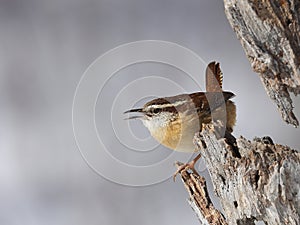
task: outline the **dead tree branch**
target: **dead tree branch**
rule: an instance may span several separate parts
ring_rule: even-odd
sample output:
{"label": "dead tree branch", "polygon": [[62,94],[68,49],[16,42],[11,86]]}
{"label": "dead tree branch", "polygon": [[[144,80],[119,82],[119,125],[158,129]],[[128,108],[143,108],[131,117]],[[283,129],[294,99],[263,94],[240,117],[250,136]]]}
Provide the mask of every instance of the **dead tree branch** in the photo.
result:
{"label": "dead tree branch", "polygon": [[[215,208],[208,194],[208,191],[205,179],[201,176],[195,171],[192,174],[188,171],[184,170],[179,174],[181,174],[181,178],[190,197],[189,199],[189,203],[192,208],[196,214],[199,220],[202,224],[209,225],[211,224],[216,225],[229,225],[225,220],[224,216]],[[177,162],[177,167],[179,167],[183,164]]]}
{"label": "dead tree branch", "polygon": [[[215,209],[209,198],[204,179],[197,174],[191,174],[186,171],[181,172],[182,179],[189,193],[191,205],[203,224],[255,225],[254,221],[263,221],[269,225],[296,225],[300,224],[300,153],[285,146],[274,144],[269,137],[259,138],[249,141],[242,137],[233,142],[223,139],[217,140],[214,129],[215,128],[207,126],[202,132],[195,137],[195,141],[205,161],[213,182],[215,192],[219,199],[225,214],[226,223],[222,214]],[[239,157],[233,152],[233,148],[239,152]]]}
{"label": "dead tree branch", "polygon": [[249,0],[224,0],[226,15],[231,25],[242,45],[254,71],[259,73],[263,84],[270,98],[276,103],[278,108],[281,113],[282,117],[286,122],[295,126],[300,125],[293,112],[293,107],[290,92],[296,95],[300,93],[300,0],[263,0],[259,1]]}

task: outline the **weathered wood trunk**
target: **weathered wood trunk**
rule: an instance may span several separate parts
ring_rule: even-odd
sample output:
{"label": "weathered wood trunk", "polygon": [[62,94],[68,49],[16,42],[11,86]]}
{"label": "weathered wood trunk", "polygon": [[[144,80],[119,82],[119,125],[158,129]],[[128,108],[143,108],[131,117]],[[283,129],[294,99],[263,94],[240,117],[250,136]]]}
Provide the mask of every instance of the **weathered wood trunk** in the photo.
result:
{"label": "weathered wood trunk", "polygon": [[249,141],[242,137],[234,141],[234,137],[225,141],[225,139],[217,140],[213,127],[208,127],[195,137],[195,141],[205,161],[211,177],[214,186],[214,190],[221,203],[225,215],[223,216],[212,204],[206,190],[206,185],[204,179],[197,174],[186,171],[181,172],[182,179],[190,195],[190,203],[202,224],[254,225],[254,221],[263,221],[270,225],[281,225],[285,224],[294,225],[300,224],[300,153],[285,146],[274,144],[270,138],[266,137]]}

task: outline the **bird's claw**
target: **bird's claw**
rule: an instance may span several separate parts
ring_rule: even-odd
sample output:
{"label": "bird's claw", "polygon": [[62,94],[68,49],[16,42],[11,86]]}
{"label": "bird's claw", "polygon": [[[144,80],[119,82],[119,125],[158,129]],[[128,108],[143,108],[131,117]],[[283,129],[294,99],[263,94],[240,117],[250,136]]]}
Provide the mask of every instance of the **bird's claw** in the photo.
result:
{"label": "bird's claw", "polygon": [[173,176],[173,180],[175,183],[176,179],[177,174],[182,173],[184,171],[190,170],[194,172],[192,173],[196,173],[195,167],[194,169],[196,163],[199,159],[201,157],[200,153],[198,156],[193,159],[193,160],[188,163],[184,164],[180,162],[176,161],[175,164],[177,167],[177,169]]}

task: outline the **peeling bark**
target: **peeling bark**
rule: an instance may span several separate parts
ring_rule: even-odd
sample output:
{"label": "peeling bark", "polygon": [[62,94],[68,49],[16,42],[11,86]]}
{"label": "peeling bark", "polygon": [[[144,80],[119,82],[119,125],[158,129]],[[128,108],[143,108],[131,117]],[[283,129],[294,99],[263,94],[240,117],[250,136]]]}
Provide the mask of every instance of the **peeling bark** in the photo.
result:
{"label": "peeling bark", "polygon": [[259,1],[249,0],[224,0],[226,15],[231,25],[242,45],[254,71],[260,74],[261,80],[269,96],[276,104],[283,118],[288,123],[298,127],[299,123],[293,112],[293,107],[290,93],[297,95],[300,93],[300,0],[263,0]]}

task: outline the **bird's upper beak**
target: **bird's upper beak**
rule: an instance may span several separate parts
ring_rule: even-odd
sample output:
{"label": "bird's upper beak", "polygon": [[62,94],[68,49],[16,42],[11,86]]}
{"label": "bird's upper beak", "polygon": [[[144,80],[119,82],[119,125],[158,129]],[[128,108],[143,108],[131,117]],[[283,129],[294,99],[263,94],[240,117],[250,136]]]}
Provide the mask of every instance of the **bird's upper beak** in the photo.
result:
{"label": "bird's upper beak", "polygon": [[[137,112],[138,113],[143,113],[143,109],[141,108],[136,108],[138,109],[133,109],[125,111],[124,114]],[[131,116],[127,118],[126,119],[126,120],[133,119],[138,119],[143,117],[143,115],[134,115],[136,116]]]}

